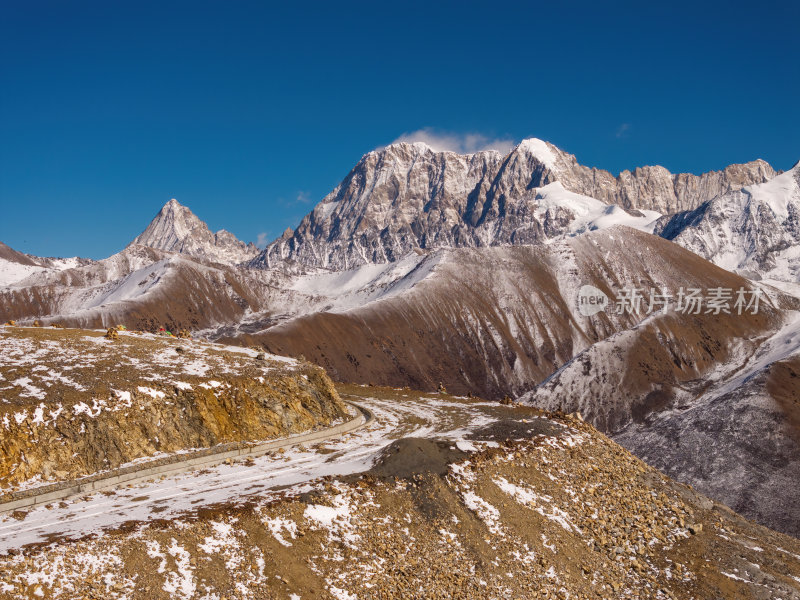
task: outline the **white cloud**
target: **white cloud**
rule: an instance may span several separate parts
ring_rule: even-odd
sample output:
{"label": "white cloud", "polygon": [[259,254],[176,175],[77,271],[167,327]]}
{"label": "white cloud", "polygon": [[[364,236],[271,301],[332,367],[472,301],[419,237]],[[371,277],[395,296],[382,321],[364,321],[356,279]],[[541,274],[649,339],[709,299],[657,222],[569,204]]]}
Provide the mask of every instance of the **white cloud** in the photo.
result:
{"label": "white cloud", "polygon": [[618,128],[616,132],[616,138],[621,138],[626,137],[629,132],[631,128],[631,123],[622,123]]}
{"label": "white cloud", "polygon": [[406,142],[410,143],[417,142],[423,142],[431,147],[435,151],[450,151],[462,154],[468,154],[490,149],[505,153],[509,152],[516,144],[512,139],[493,139],[479,133],[451,133],[437,132],[430,128],[425,128],[419,130],[403,134],[392,143]]}
{"label": "white cloud", "polygon": [[269,240],[269,232],[260,232],[257,237],[256,246],[263,249],[267,244]]}
{"label": "white cloud", "polygon": [[305,205],[309,204],[313,202],[313,200],[310,193],[306,191],[301,190],[296,193],[295,198],[287,200],[283,197],[278,197],[278,202],[284,206],[290,207],[298,205]]}

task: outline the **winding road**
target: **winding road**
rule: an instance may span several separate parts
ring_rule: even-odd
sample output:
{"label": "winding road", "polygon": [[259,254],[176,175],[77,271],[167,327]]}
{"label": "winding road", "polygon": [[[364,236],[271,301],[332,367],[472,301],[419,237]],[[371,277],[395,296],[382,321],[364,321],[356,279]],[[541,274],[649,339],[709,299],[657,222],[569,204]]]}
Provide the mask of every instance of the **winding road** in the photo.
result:
{"label": "winding road", "polygon": [[375,417],[364,426],[349,433],[308,446],[296,446],[274,453],[169,476],[157,481],[145,482],[112,491],[101,491],[44,506],[38,506],[25,513],[0,515],[0,554],[27,545],[67,538],[77,538],[116,528],[128,522],[167,519],[215,504],[246,501],[249,496],[264,496],[303,492],[313,489],[312,482],[324,476],[341,476],[368,470],[382,449],[396,439],[407,437],[435,437],[458,441],[477,429],[513,415],[519,409],[471,399],[380,388],[347,387],[339,391],[343,398],[366,408]]}

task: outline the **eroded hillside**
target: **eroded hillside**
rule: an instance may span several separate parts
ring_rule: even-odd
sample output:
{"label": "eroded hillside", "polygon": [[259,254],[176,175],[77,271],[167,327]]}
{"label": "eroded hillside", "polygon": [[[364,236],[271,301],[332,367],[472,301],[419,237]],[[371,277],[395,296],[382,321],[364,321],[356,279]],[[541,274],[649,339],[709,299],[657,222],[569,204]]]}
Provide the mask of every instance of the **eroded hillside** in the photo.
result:
{"label": "eroded hillside", "polygon": [[[637,392],[647,393],[701,378],[715,368],[736,358],[731,347],[737,343],[750,349],[781,325],[783,308],[798,304],[778,293],[774,302],[765,297],[758,314],[677,315],[673,310],[660,321],[669,323],[669,334],[650,341],[635,327],[652,315],[610,309],[587,318],[578,312],[577,290],[590,283],[615,298],[627,287],[677,294],[680,287],[752,289],[753,283],[710,263],[670,242],[623,226],[541,246],[441,250],[427,260],[437,263],[430,274],[400,295],[343,311],[321,311],[289,320],[258,333],[241,336],[239,342],[261,344],[274,353],[303,356],[324,367],[336,380],[406,386],[434,391],[441,381],[449,390],[496,399],[526,393],[592,345],[624,331],[645,350],[630,361],[635,370],[640,358],[649,364],[636,380]],[[603,421],[595,424],[609,431],[631,419],[630,403],[624,401]]]}

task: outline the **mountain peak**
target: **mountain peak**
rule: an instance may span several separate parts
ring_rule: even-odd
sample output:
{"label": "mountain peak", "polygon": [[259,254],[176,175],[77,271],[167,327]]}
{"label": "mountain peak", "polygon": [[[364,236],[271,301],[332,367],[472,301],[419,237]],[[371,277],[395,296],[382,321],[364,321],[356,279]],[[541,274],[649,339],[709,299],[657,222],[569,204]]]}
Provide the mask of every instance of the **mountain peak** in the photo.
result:
{"label": "mountain peak", "polygon": [[243,262],[252,258],[257,254],[257,248],[252,244],[246,244],[237,239],[234,235],[224,230],[212,233],[205,222],[199,219],[191,210],[173,198],[166,203],[148,226],[130,245],[142,245],[166,251],[186,254],[228,264]]}
{"label": "mountain peak", "polygon": [[645,210],[645,214],[671,214],[695,207],[720,194],[770,180],[776,174],[766,162],[730,166],[723,171],[701,174],[673,174],[663,167],[647,167],[615,176],[608,172],[579,164],[576,157],[539,138],[526,138],[507,154],[491,151],[462,154],[435,150],[425,141],[399,141],[364,155],[343,181],[305,217],[291,235],[285,234],[266,248],[254,264],[269,266],[287,258],[312,266],[331,268],[351,268],[367,263],[393,262],[420,248],[528,244],[572,230],[568,222],[580,220],[565,202],[551,202],[553,210],[533,218],[535,190],[556,182],[567,192],[596,200],[607,206],[615,205],[622,209],[619,219]]}
{"label": "mountain peak", "polygon": [[436,150],[426,143],[421,141],[412,142],[408,141],[398,141],[376,149],[372,152],[380,154],[398,153],[411,153],[415,154],[436,153]]}
{"label": "mountain peak", "polygon": [[514,152],[524,152],[532,155],[549,168],[554,169],[556,164],[558,148],[553,145],[543,140],[534,137],[523,139],[516,147]]}

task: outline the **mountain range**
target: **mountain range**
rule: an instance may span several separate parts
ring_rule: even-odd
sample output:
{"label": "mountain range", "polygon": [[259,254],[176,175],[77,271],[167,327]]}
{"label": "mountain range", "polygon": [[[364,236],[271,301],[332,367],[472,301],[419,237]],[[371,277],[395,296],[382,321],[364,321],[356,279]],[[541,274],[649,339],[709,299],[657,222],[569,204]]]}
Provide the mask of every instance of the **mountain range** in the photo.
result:
{"label": "mountain range", "polygon": [[345,269],[368,263],[393,261],[416,249],[528,244],[562,235],[581,215],[574,194],[595,199],[593,217],[599,218],[604,207],[619,217],[642,220],[693,208],[722,193],[770,180],[776,173],[767,163],[759,160],[700,175],[682,174],[674,175],[662,167],[643,167],[614,176],[605,171],[579,165],[575,157],[542,140],[526,139],[505,156],[493,150],[463,156],[452,152],[436,152],[423,143],[398,143],[366,154],[336,189],[323,199],[294,231],[288,231],[264,250],[252,264],[268,268],[288,259],[312,266]]}
{"label": "mountain range", "polygon": [[[800,479],[800,370],[800,288],[797,284],[800,265],[800,164],[782,174],[760,160],[701,175],[673,174],[661,167],[643,167],[617,175],[580,165],[575,157],[546,142],[529,138],[505,155],[492,151],[464,155],[434,151],[423,143],[398,143],[369,153],[297,226],[260,251],[224,230],[214,233],[186,207],[171,199],[143,232],[122,251],[104,260],[42,259],[0,247],[0,319],[98,328],[121,323],[136,329],[191,329],[197,336],[266,348],[271,352],[307,357],[340,381],[434,390],[443,385],[450,391],[498,400],[508,396],[547,409],[576,412],[647,461],[766,525],[800,537],[800,490],[790,482]],[[613,310],[615,302],[629,289],[666,291],[674,297],[684,288],[735,290],[762,298],[757,311],[698,312]],[[575,300],[585,285],[611,298],[609,308],[586,317]]]}

